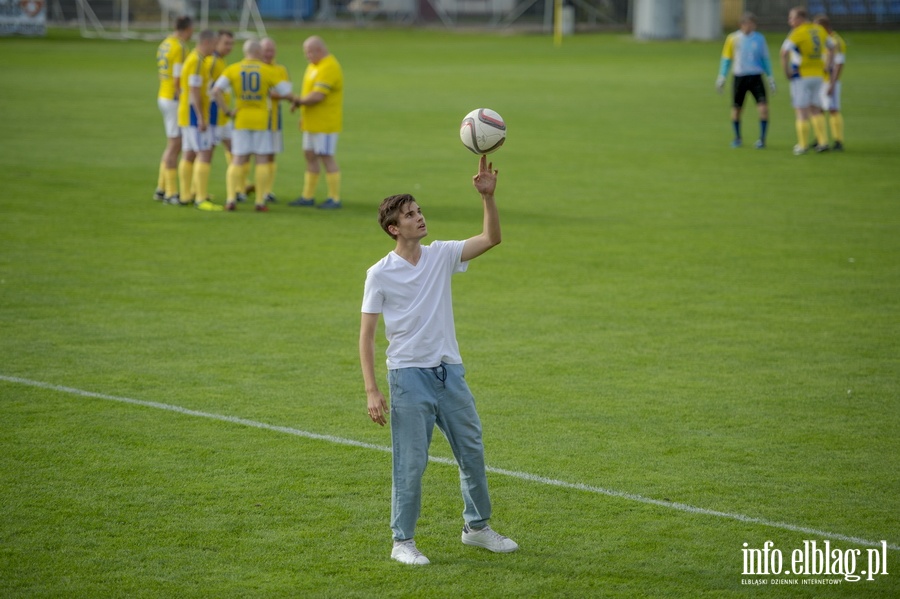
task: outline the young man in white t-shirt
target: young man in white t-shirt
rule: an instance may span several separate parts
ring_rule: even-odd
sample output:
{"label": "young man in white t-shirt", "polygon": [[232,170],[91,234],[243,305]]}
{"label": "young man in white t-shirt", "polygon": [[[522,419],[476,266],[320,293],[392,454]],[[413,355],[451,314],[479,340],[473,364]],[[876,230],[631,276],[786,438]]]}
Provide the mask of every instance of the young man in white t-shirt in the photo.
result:
{"label": "young man in white t-shirt", "polygon": [[483,232],[464,241],[420,243],[428,233],[423,213],[412,195],[404,194],[385,198],[379,209],[379,224],[397,242],[394,250],[367,271],[362,309],[359,349],[370,419],[381,426],[386,425],[388,405],[376,381],[374,361],[375,333],[380,315],[384,316],[385,332],[388,339],[387,362],[391,402],[390,413],[393,457],[391,526],[394,542],[391,557],[403,563],[420,566],[430,562],[416,547],[413,537],[421,506],[421,482],[428,460],[428,451],[435,423],[447,438],[460,469],[461,489],[465,506],[462,543],[504,553],[518,550],[518,544],[492,530],[487,524],[492,512],[485,471],[481,426],[472,395],[464,379],[465,373],[455,335],[450,278],[453,274],[465,272],[469,262],[500,243],[501,231],[494,195],[497,173],[482,155],[473,184],[482,197],[484,211]]}

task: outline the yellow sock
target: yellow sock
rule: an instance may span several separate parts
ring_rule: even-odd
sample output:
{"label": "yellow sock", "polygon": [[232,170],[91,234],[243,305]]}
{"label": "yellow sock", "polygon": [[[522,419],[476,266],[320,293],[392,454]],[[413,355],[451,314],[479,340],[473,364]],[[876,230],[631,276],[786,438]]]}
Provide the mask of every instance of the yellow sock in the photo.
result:
{"label": "yellow sock", "polygon": [[837,142],[843,142],[844,128],[843,118],[841,113],[831,113],[829,120],[833,139]]}
{"label": "yellow sock", "polygon": [[210,164],[197,160],[194,166],[193,180],[196,191],[195,202],[202,202],[208,200],[208,187],[210,172]]}
{"label": "yellow sock", "polygon": [[165,197],[168,198],[173,196],[178,193],[178,168],[166,168],[165,173]]}
{"label": "yellow sock", "polygon": [[192,186],[194,163],[183,159],[179,163],[178,171],[180,183],[180,198],[183,203],[190,200],[192,196]]}
{"label": "yellow sock", "polygon": [[231,151],[226,148],[224,151],[225,156],[226,160],[226,165],[229,166],[232,164],[233,158]]}
{"label": "yellow sock", "polygon": [[304,177],[304,184],[302,193],[302,197],[306,199],[314,199],[315,193],[319,178],[319,173],[312,173],[306,170]]}
{"label": "yellow sock", "polygon": [[341,174],[340,171],[326,174],[326,178],[328,193],[328,197],[332,198],[336,202],[340,202],[341,182]]}
{"label": "yellow sock", "polygon": [[243,165],[238,165],[230,164],[227,170],[226,179],[226,201],[232,203],[236,201],[236,195],[239,189],[243,191]]}
{"label": "yellow sock", "polygon": [[161,162],[159,168],[158,180],[156,188],[158,190],[165,190],[165,186],[166,182],[165,178],[166,170],[165,162]]}
{"label": "yellow sock", "polygon": [[240,185],[238,189],[240,193],[245,193],[248,186],[248,178],[250,170],[250,164],[249,159],[247,163],[246,161],[242,166],[241,175],[241,181]]}
{"label": "yellow sock", "polygon": [[827,147],[828,141],[827,126],[824,114],[820,114],[812,115],[811,119],[812,125],[818,145],[826,145]]}
{"label": "yellow sock", "polygon": [[271,174],[271,186],[267,193],[273,193],[275,181],[277,173],[278,168],[277,167],[277,163],[273,161],[269,163],[269,166]]}
{"label": "yellow sock", "polygon": [[272,170],[268,163],[263,164],[257,163],[255,169],[255,178],[256,190],[255,203],[258,205],[265,205],[265,198],[272,188]]}
{"label": "yellow sock", "polygon": [[809,146],[808,142],[810,127],[809,121],[801,120],[795,120],[795,126],[798,139],[798,145],[805,149]]}

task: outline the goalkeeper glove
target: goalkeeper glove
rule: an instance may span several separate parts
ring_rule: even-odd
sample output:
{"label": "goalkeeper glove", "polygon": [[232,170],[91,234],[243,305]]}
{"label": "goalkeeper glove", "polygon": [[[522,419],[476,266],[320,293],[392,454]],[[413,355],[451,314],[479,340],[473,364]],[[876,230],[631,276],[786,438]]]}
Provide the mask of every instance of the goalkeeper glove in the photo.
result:
{"label": "goalkeeper glove", "polygon": [[716,90],[720,95],[723,91],[725,83],[725,77],[721,75],[720,74],[717,78],[716,83]]}

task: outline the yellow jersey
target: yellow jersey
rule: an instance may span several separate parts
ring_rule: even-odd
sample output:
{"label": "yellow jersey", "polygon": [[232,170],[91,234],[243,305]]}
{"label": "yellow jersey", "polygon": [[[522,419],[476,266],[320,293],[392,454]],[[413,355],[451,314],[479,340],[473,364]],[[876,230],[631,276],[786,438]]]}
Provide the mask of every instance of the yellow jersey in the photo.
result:
{"label": "yellow jersey", "polygon": [[[210,102],[208,73],[202,67],[205,58],[195,49],[188,56],[183,65],[180,81],[181,87],[178,110],[179,127],[198,126],[201,120],[208,124],[208,119]],[[200,93],[200,114],[191,103],[190,88],[198,88]]]}
{"label": "yellow jersey", "polygon": [[[274,131],[282,131],[282,106],[280,101],[275,101],[271,101],[269,120],[269,130]],[[273,64],[272,66],[284,80],[289,80],[288,70],[283,65],[277,64]]]}
{"label": "yellow jersey", "polygon": [[325,95],[324,99],[316,105],[301,105],[301,131],[315,133],[338,133],[342,130],[343,74],[340,64],[334,56],[330,54],[315,64],[309,64],[306,69],[303,80],[301,91],[301,97],[311,92],[316,91]]}
{"label": "yellow jersey", "polygon": [[269,120],[270,94],[274,92],[280,95],[288,95],[293,91],[290,81],[284,78],[284,74],[273,67],[255,59],[246,59],[226,67],[214,86],[224,91],[233,91],[235,104],[234,128],[244,130],[268,130]]}
{"label": "yellow jersey", "polygon": [[[830,43],[826,55],[826,67],[824,71],[824,81],[829,82],[836,65],[843,65],[845,61],[846,49],[846,44],[842,37],[836,32],[832,31],[829,37]],[[827,67],[830,63],[831,70]]]}
{"label": "yellow jersey", "polygon": [[186,45],[174,34],[164,39],[157,48],[157,66],[159,81],[159,88],[158,97],[171,100],[176,99],[177,95],[176,81],[180,76],[182,68],[187,52]]}
{"label": "yellow jersey", "polygon": [[[202,69],[208,75],[208,83],[210,90],[221,75],[227,66],[223,58],[214,52],[213,54],[204,58]],[[221,127],[227,124],[229,120],[226,114],[220,112],[216,103],[212,98],[211,90],[210,93],[209,124],[216,126]],[[230,107],[232,102],[232,96],[230,92],[226,92],[223,99],[226,107]]]}
{"label": "yellow jersey", "polygon": [[806,22],[794,28],[789,34],[782,47],[788,51],[790,58],[790,78],[807,77],[821,77],[824,70],[824,54],[828,40],[827,32],[820,26],[814,23]]}

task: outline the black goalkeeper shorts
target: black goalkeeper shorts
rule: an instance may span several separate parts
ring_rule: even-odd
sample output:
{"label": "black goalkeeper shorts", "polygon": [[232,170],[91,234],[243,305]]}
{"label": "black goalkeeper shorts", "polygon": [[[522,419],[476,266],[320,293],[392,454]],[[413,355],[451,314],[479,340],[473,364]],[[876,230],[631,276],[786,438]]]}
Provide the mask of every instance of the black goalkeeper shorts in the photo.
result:
{"label": "black goalkeeper shorts", "polygon": [[757,104],[763,104],[767,103],[766,91],[762,75],[734,76],[733,87],[733,106],[739,108],[743,107],[745,97],[748,92],[752,94]]}

